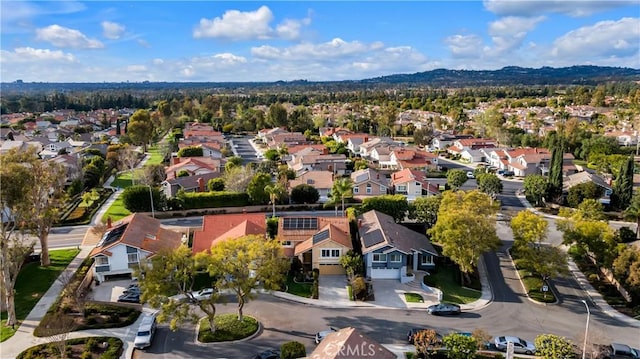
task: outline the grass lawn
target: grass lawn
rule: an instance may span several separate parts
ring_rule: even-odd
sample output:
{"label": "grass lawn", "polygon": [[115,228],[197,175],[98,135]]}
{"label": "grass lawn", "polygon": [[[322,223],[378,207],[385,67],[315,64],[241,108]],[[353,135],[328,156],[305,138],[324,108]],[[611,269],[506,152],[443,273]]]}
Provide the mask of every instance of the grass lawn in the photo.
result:
{"label": "grass lawn", "polygon": [[[24,320],[29,313],[44,294],[51,286],[55,281],[59,275],[75,257],[80,251],[76,249],[66,249],[62,250],[50,250],[51,265],[48,267],[41,267],[37,262],[25,264],[18,276],[15,287],[15,302],[16,316],[19,322]],[[15,330],[5,326],[7,315],[6,311],[0,314],[1,321],[0,326],[0,342],[7,340],[15,333]]]}
{"label": "grass lawn", "polygon": [[405,298],[406,302],[411,303],[423,303],[424,301],[423,297],[419,294],[415,293],[404,293]]}
{"label": "grass lawn", "polygon": [[111,217],[112,222],[115,222],[131,214],[131,212],[124,207],[123,201],[121,197],[116,198],[107,211],[106,211],[101,220],[106,223],[108,217]]}
{"label": "grass lawn", "polygon": [[543,282],[541,278],[537,276],[532,275],[529,271],[525,270],[518,270],[521,279],[530,298],[537,301],[545,303],[551,303],[555,302],[556,298],[551,291],[546,292],[546,296],[544,292],[542,292]]}
{"label": "grass lawn", "polygon": [[470,303],[480,298],[481,294],[481,291],[462,287],[458,278],[456,267],[451,265],[439,265],[436,269],[427,279],[443,292],[443,302],[462,304]]}
{"label": "grass lawn", "polygon": [[198,340],[205,343],[214,342],[232,341],[246,338],[257,332],[259,325],[255,318],[244,315],[242,322],[238,321],[237,314],[233,313],[229,314],[216,315],[214,321],[216,326],[216,330],[213,334],[211,332],[208,320],[206,318],[202,318],[199,323]]}
{"label": "grass lawn", "polygon": [[286,292],[292,294],[303,297],[307,298],[311,298],[312,287],[312,283],[298,283],[293,280],[293,276],[289,275],[287,278],[286,286],[287,284]]}
{"label": "grass lawn", "polygon": [[162,164],[164,159],[162,154],[158,146],[148,147],[147,151],[150,157],[149,158],[146,163],[147,164]]}

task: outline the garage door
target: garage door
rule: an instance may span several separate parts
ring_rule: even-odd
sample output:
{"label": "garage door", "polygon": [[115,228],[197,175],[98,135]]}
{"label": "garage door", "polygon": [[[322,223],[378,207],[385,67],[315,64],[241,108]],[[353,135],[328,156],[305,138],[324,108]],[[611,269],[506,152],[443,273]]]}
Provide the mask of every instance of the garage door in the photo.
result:
{"label": "garage door", "polygon": [[345,274],[345,271],[343,267],[339,264],[319,264],[319,272],[322,276],[322,274],[327,275],[334,275]]}
{"label": "garage door", "polygon": [[400,269],[394,269],[372,268],[371,271],[371,278],[374,279],[399,279],[400,277]]}

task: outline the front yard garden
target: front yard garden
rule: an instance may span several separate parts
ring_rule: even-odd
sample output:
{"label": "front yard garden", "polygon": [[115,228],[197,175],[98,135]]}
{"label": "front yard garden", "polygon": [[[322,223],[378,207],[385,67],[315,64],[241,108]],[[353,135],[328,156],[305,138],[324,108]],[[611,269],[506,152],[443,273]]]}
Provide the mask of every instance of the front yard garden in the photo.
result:
{"label": "front yard garden", "polygon": [[123,344],[122,340],[112,337],[86,337],[84,338],[70,339],[65,342],[56,342],[35,346],[28,349],[18,355],[17,359],[33,359],[61,357],[60,351],[64,350],[68,359],[118,359],[122,355],[123,349]]}
{"label": "front yard garden", "polygon": [[287,276],[285,292],[296,295],[301,297],[310,298],[312,297],[312,282],[307,282],[297,281],[293,275],[289,274]]}
{"label": "front yard garden", "polygon": [[[16,315],[18,322],[24,320],[44,294],[56,280],[60,274],[69,264],[80,251],[76,249],[66,249],[62,250],[50,250],[51,265],[47,267],[42,267],[39,262],[28,263],[23,267],[18,276],[15,287],[15,303]],[[15,329],[5,326],[7,316],[7,312],[0,313],[2,319],[0,323],[0,342],[7,340],[13,336],[18,327],[16,324]]]}
{"label": "front yard garden", "polygon": [[423,298],[420,294],[416,293],[404,293],[405,299],[407,303],[424,303],[424,299]]}

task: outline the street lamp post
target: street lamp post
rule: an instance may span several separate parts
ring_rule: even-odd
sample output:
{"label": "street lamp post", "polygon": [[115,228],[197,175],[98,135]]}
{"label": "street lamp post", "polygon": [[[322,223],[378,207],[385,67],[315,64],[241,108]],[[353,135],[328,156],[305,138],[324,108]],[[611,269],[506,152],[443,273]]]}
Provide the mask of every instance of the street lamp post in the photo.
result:
{"label": "street lamp post", "polygon": [[588,334],[589,324],[590,315],[590,311],[587,303],[585,300],[581,300],[584,305],[585,305],[587,312],[587,318],[585,332],[585,336],[583,346],[582,359],[585,359],[586,355],[586,350]]}
{"label": "street lamp post", "polygon": [[152,189],[150,185],[148,185],[149,189],[150,198],[151,208],[152,218],[155,218],[154,204],[153,201]]}

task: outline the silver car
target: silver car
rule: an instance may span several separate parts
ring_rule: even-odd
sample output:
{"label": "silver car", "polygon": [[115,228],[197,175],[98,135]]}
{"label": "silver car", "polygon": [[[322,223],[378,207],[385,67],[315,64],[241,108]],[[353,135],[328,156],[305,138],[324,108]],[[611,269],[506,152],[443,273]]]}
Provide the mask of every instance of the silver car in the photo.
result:
{"label": "silver car", "polygon": [[152,314],[146,314],[143,318],[138,328],[134,342],[134,347],[140,349],[144,349],[150,346],[152,342],[156,329],[157,324],[156,319],[156,313]]}
{"label": "silver car", "polygon": [[536,352],[536,348],[533,343],[524,340],[518,337],[512,336],[499,336],[494,339],[494,344],[498,350],[506,351],[509,342],[513,343],[514,351],[516,353],[532,355]]}

